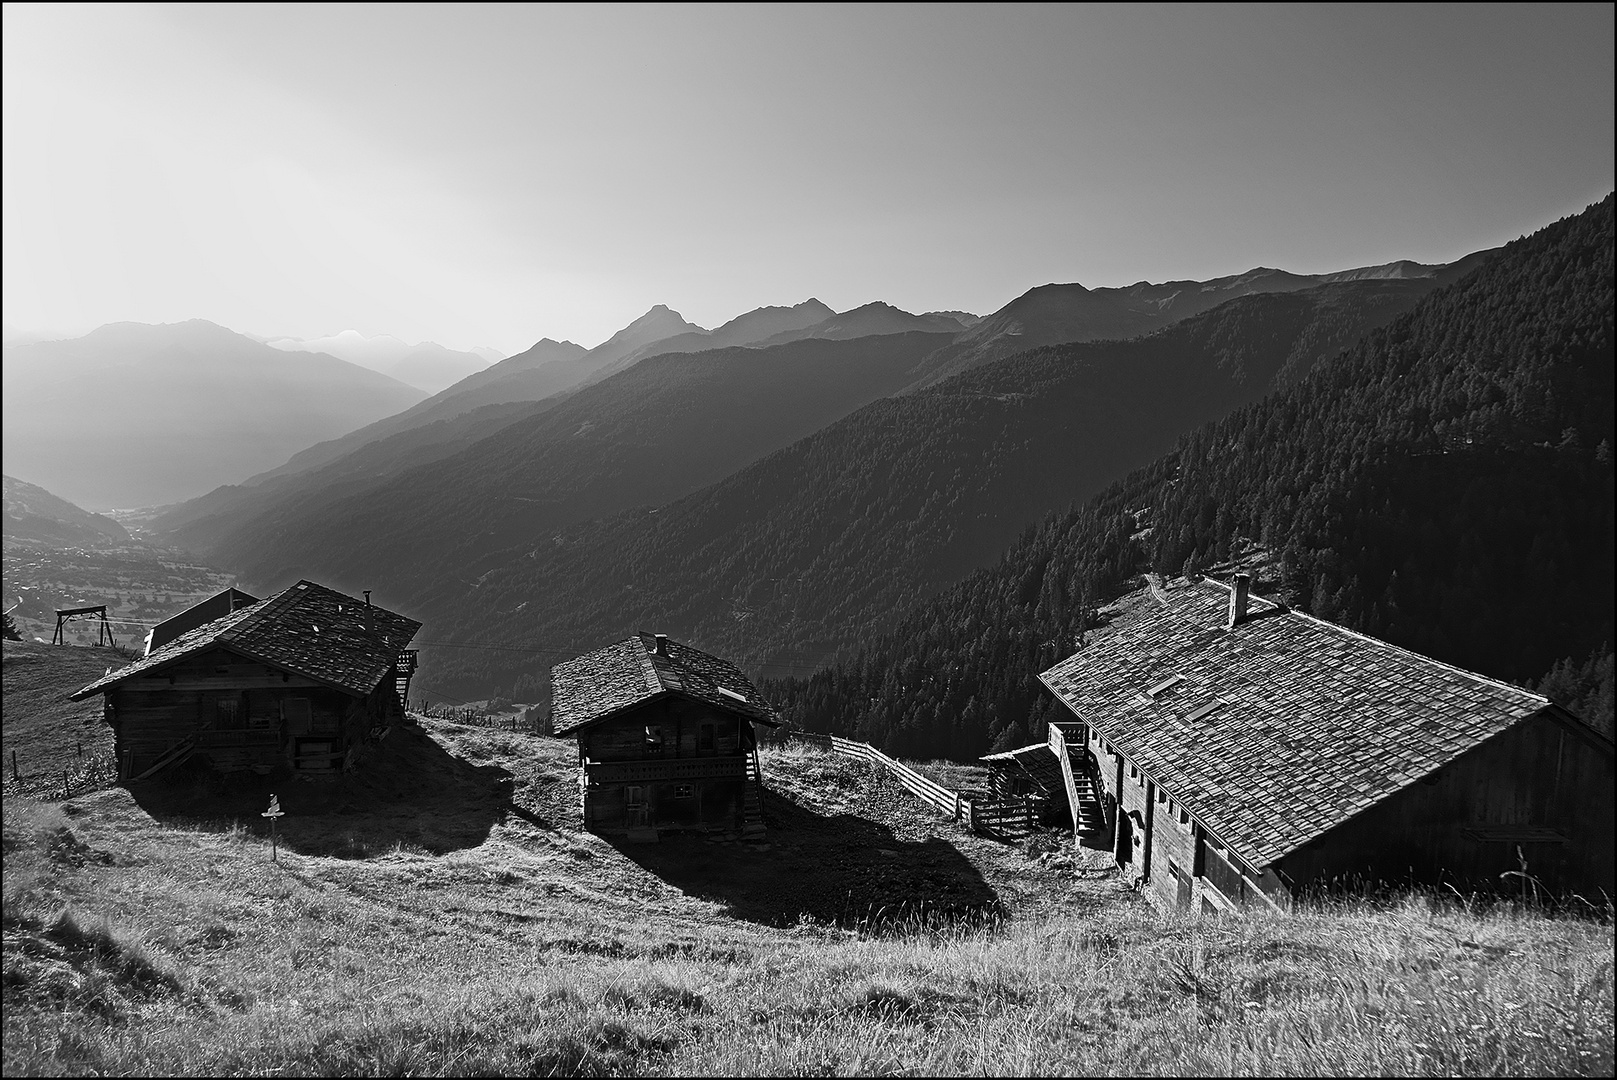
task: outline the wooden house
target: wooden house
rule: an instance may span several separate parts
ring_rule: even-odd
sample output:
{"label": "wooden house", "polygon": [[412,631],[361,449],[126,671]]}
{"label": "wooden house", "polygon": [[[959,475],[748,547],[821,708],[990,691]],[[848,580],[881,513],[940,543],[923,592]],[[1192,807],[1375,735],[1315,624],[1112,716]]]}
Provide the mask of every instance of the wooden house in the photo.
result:
{"label": "wooden house", "polygon": [[192,627],[135,662],[73,693],[73,700],[104,694],[105,720],[113,727],[120,779],[143,779],[195,756],[224,771],[250,769],[265,774],[282,767],[304,775],[329,775],[350,766],[361,746],[401,719],[416,653],[404,649],[419,628],[418,622],[306,580],[274,596],[241,606]]}
{"label": "wooden house", "polygon": [[1040,677],[1083,726],[1084,763],[1098,778],[1119,865],[1133,872],[1161,903],[1214,910],[1289,903],[1303,893],[1346,884],[1448,882],[1459,888],[1527,888],[1524,872],[1553,893],[1577,892],[1592,899],[1613,891],[1613,747],[1611,741],[1542,696],[1436,661],[1250,595],[1245,574],[1230,584],[1178,581],[1139,592],[1122,602],[1106,633]]}
{"label": "wooden house", "polygon": [[649,840],[666,831],[722,832],[754,837],[764,834],[755,726],[777,727],[775,714],[746,677],[728,662],[662,635],[641,634],[553,667],[553,731],[558,736],[577,736],[584,825],[592,831]]}

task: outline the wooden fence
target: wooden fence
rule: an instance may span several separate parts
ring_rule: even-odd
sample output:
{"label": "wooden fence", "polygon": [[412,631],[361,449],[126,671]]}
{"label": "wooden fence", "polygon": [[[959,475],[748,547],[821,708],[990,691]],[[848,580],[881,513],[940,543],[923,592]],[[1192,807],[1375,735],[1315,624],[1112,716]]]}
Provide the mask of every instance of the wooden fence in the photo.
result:
{"label": "wooden fence", "polygon": [[423,705],[409,710],[419,716],[450,721],[458,724],[532,734],[546,734],[541,710],[531,709],[523,713],[490,715],[477,708]]}
{"label": "wooden fence", "polygon": [[1000,800],[971,797],[938,784],[869,744],[836,736],[792,730],[787,733],[791,739],[808,743],[841,755],[865,760],[886,770],[907,790],[944,815],[963,823],[974,832],[998,839],[1013,839],[1016,833],[1029,831],[1036,825],[1031,802],[1025,799]]}

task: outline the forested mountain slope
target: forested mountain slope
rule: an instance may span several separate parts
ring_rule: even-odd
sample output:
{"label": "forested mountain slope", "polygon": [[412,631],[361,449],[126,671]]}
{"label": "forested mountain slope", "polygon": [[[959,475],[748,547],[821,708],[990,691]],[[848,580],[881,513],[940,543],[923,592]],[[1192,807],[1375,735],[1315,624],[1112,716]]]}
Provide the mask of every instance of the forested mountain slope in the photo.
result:
{"label": "forested mountain slope", "polygon": [[[1414,305],[1431,286],[1421,281],[1363,281],[1297,293],[1245,297],[1144,339],[1045,348],[978,369],[922,393],[882,400],[686,499],[540,536],[488,560],[470,588],[468,572],[423,581],[422,612],[438,635],[459,640],[494,640],[564,655],[640,627],[677,634],[739,660],[805,670],[998,555],[1028,522],[1086,496],[1172,447],[1178,435],[1261,395],[1281,376],[1301,371]],[[490,677],[505,680],[521,657],[469,651],[431,657],[426,675],[469,690]]]}
{"label": "forested mountain slope", "polygon": [[485,571],[487,554],[517,544],[547,543],[554,532],[574,522],[642,504],[668,502],[699,488],[895,389],[918,357],[937,347],[941,335],[909,334],[846,341],[805,341],[766,350],[741,348],[652,357],[603,382],[589,386],[440,460],[318,499],[277,499],[265,513],[238,520],[205,552],[264,587],[308,575],[342,588],[372,588],[404,608],[446,585],[464,590]]}
{"label": "forested mountain slope", "polygon": [[869,739],[896,753],[966,757],[1038,737],[1053,705],[1034,676],[1074,650],[1081,619],[1145,568],[1170,573],[1226,556],[1250,537],[1278,557],[1275,589],[1286,602],[1422,653],[1497,677],[1536,683],[1610,733],[1613,614],[1613,198],[1601,203],[1504,248],[1488,263],[1295,385],[1182,438],[1176,449],[1080,507],[1032,527],[994,568],[977,573],[840,663],[805,680],[773,683],[767,689],[794,723]]}

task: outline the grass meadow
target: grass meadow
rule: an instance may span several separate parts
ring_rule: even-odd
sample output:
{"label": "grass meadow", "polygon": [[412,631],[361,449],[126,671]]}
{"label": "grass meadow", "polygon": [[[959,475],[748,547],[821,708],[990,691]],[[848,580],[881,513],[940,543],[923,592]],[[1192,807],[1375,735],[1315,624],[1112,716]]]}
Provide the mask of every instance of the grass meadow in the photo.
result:
{"label": "grass meadow", "polygon": [[[113,787],[63,800],[10,784],[4,803],[4,1075],[48,1074],[993,1075],[1613,1075],[1613,940],[1610,908],[1571,917],[1516,903],[1416,894],[1247,918],[1163,915],[1109,874],[1032,843],[1020,849],[969,835],[851,760],[793,747],[765,750],[769,842],[617,845],[579,830],[572,749],[561,741],[433,721],[389,741],[364,778],[322,793],[288,782],[276,861],[261,817],[200,781],[163,790]],[[22,741],[7,687],[6,732]]]}

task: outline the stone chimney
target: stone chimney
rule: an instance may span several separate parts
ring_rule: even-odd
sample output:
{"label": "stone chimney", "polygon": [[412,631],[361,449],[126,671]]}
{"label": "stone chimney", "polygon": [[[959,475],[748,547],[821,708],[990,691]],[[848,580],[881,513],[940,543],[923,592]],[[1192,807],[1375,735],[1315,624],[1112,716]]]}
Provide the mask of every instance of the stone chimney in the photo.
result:
{"label": "stone chimney", "polygon": [[1232,580],[1227,628],[1232,629],[1247,618],[1251,580],[1251,576],[1246,573],[1236,573]]}
{"label": "stone chimney", "polygon": [[365,630],[368,635],[374,635],[375,631],[374,618],[371,602],[371,590],[364,590],[363,593],[366,603],[364,615],[364,626]]}
{"label": "stone chimney", "polygon": [[664,634],[655,634],[655,651],[658,656],[668,656],[668,637]]}

